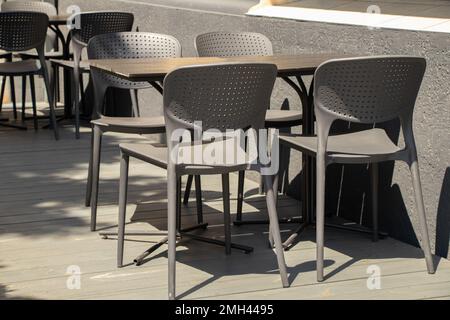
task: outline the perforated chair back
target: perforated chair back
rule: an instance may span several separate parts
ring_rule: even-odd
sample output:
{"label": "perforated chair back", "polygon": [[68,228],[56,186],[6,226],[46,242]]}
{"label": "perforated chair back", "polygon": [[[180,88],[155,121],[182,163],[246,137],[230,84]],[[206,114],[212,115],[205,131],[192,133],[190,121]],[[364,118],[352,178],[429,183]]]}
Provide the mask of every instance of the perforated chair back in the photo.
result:
{"label": "perforated chair back", "polygon": [[329,121],[339,119],[351,122],[364,123],[378,123],[398,118],[410,117],[413,112],[416,100],[426,68],[426,62],[424,58],[416,57],[392,56],[383,57],[356,58],[332,60],[320,65],[315,74],[314,93],[316,115]]}
{"label": "perforated chair back", "polygon": [[[371,164],[373,231],[374,240],[378,240],[378,206],[379,162],[398,160],[405,161],[410,168],[415,196],[419,225],[421,229],[421,245],[424,251],[429,273],[434,273],[435,269],[430,247],[424,202],[422,193],[416,145],[413,132],[413,115],[415,103],[422,82],[426,67],[426,59],[418,57],[396,56],[381,56],[332,60],[324,63],[315,71],[314,90],[314,100],[317,125],[317,137],[296,137],[291,145],[302,151],[311,151],[316,157],[316,205],[317,281],[324,281],[324,243],[325,213],[326,167],[333,163],[350,164],[354,163]],[[383,129],[373,128],[356,133],[333,136],[333,142],[329,135],[331,126],[336,119],[355,123],[370,124],[388,121],[399,118],[404,139],[404,146],[395,146]],[[317,140],[316,148],[310,144]]]}
{"label": "perforated chair back", "polygon": [[201,121],[203,130],[215,129],[221,131],[253,128],[258,129],[264,128],[264,121],[277,73],[276,65],[269,64],[253,64],[243,63],[241,64],[221,64],[187,67],[177,69],[168,74],[164,81],[164,112],[168,137],[177,129],[186,129],[191,130],[196,129],[195,122]]}
{"label": "perforated chair back", "polygon": [[273,55],[273,48],[269,39],[265,36],[258,33],[244,32],[240,33],[226,32],[212,32],[196,36],[195,45],[199,57],[225,57],[248,56],[269,56]]}
{"label": "perforated chair back", "polygon": [[[87,12],[76,14],[73,18],[72,22],[74,27],[71,31],[74,60],[74,68],[73,72],[74,86],[74,91],[78,96],[80,93],[80,85],[79,81],[80,77],[80,63],[83,49],[87,47],[89,40],[98,35],[119,32],[127,32],[132,30],[134,19],[133,13],[113,11],[99,11],[97,12]],[[75,117],[76,137],[79,137],[79,98],[74,99],[75,107]],[[98,112],[98,110],[93,109],[94,114]]]}
{"label": "perforated chair back", "polygon": [[1,11],[28,11],[39,12],[47,14],[49,17],[57,15],[57,11],[56,7],[52,4],[47,2],[39,1],[22,1],[16,0],[14,1],[9,1],[1,3]]}
{"label": "perforated chair back", "polygon": [[[181,46],[177,39],[168,35],[140,32],[122,32],[118,33],[111,33],[96,36],[89,41],[87,50],[89,59],[133,59],[156,58],[172,58],[181,57]],[[124,80],[97,70],[92,70],[97,80],[102,81],[109,87],[113,87],[127,89],[137,89],[149,87],[148,82],[135,82]]]}
{"label": "perforated chair back", "polygon": [[25,51],[33,49],[44,50],[44,47],[49,19],[47,15],[43,13],[35,12],[16,11],[12,12],[0,12],[0,49],[11,52]]}
{"label": "perforated chair back", "polygon": [[98,35],[110,33],[131,31],[134,21],[134,16],[132,13],[111,11],[101,11],[97,12],[90,12],[80,13],[74,16],[74,25],[81,27],[72,31],[72,36],[74,41],[82,46],[86,47],[90,39]]}
{"label": "perforated chair back", "polygon": [[54,108],[54,100],[53,93],[51,89],[50,79],[45,58],[45,43],[49,21],[48,15],[40,12],[22,11],[12,11],[10,12],[0,12],[0,50],[11,52],[15,52],[26,51],[34,49],[37,51],[39,62],[39,70],[34,70],[30,73],[34,74],[38,73],[43,76],[50,110],[50,115],[51,123],[54,129],[55,139],[59,138],[58,130]]}

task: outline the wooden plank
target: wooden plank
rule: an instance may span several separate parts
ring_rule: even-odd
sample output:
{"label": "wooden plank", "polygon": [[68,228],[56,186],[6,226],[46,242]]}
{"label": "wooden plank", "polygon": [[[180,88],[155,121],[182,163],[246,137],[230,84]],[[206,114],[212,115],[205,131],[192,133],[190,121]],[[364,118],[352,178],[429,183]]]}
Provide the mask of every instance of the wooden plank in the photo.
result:
{"label": "wooden plank", "polygon": [[[103,240],[97,234],[89,231],[90,209],[83,206],[90,139],[86,136],[80,141],[73,140],[73,131],[62,127],[61,134],[67,137],[63,144],[55,141],[48,132],[24,133],[0,131],[0,169],[6,173],[0,191],[0,299],[26,298],[49,299],[167,299],[167,259],[164,245],[155,253],[153,259],[140,267],[130,266],[120,269],[115,268],[117,243],[115,239]],[[231,256],[226,256],[222,247],[186,240],[180,242],[177,249],[177,292],[185,299],[314,299],[450,299],[450,261],[441,260],[436,275],[428,275],[421,250],[392,239],[372,243],[369,236],[327,229],[325,254],[327,281],[320,284],[315,281],[315,232],[311,227],[301,236],[300,241],[286,256],[292,287],[282,290],[274,253],[267,248],[268,225],[232,227],[233,241],[256,247],[253,254],[245,255],[235,250]],[[129,195],[128,218],[137,222],[127,225],[127,231],[153,231],[166,229],[166,190],[165,171],[138,161],[132,161]],[[99,227],[112,227],[113,232],[117,223],[117,183],[118,179],[117,144],[121,141],[146,141],[138,137],[115,135],[105,138],[101,175],[99,218]],[[204,214],[211,227],[204,235],[223,239],[223,221],[220,177],[211,176],[202,180],[205,192]],[[265,198],[255,193],[258,184],[249,180],[246,184],[247,197],[244,207],[245,219],[266,217]],[[129,262],[162,236],[128,237],[125,246],[125,261]],[[82,290],[68,290],[66,269],[71,265],[79,265],[82,271]],[[378,290],[367,290],[367,268],[372,265],[379,266],[382,273],[382,289]],[[280,216],[299,215],[300,203],[286,197],[281,197],[278,208]],[[194,197],[187,208],[183,208],[183,225],[194,224],[196,220],[195,201]],[[283,238],[297,225],[282,225]],[[232,187],[232,212],[236,207],[236,187]],[[231,186],[237,186],[237,175],[231,175]]]}

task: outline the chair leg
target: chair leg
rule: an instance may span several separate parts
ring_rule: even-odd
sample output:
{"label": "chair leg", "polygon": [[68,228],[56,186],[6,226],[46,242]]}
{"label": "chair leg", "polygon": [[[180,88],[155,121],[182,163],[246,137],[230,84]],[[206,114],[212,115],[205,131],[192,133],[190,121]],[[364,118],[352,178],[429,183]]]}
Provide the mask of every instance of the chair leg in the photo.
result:
{"label": "chair leg", "polygon": [[188,175],[184,196],[183,204],[186,206],[187,205],[189,201],[190,193],[191,190],[194,177],[192,175]]}
{"label": "chair leg", "polygon": [[30,87],[32,103],[33,114],[34,128],[37,132],[38,128],[37,107],[36,98],[35,83],[33,75],[30,75]]}
{"label": "chair leg", "polygon": [[176,225],[177,231],[180,230],[181,230],[181,192],[182,182],[182,178],[181,176],[177,178],[176,195]]}
{"label": "chair leg", "polygon": [[373,241],[376,242],[379,240],[378,231],[378,201],[379,175],[379,167],[378,163],[372,163],[371,166],[371,176],[372,206],[373,231]]}
{"label": "chair leg", "polygon": [[91,139],[91,146],[89,163],[88,168],[88,174],[86,191],[85,204],[86,207],[90,207],[92,191],[92,170],[93,165],[94,139],[94,130],[92,126]]}
{"label": "chair leg", "polygon": [[0,113],[2,110],[3,102],[5,90],[6,89],[6,85],[7,77],[5,76],[3,76],[2,81],[0,96]]}
{"label": "chair leg", "polygon": [[47,73],[47,71],[44,71],[43,75],[47,97],[49,105],[50,113],[49,118],[50,116],[50,122],[54,132],[55,139],[58,140],[59,138],[59,134],[58,125],[56,119],[55,105],[56,105],[53,92],[54,92],[53,88],[55,80],[52,76]]}
{"label": "chair leg", "polygon": [[80,139],[80,100],[79,102],[80,93],[79,95],[80,89],[80,82],[79,84],[80,79],[79,74],[77,69],[75,68],[73,72],[73,79],[72,96],[72,100],[74,104],[75,114],[75,133],[76,139]]}
{"label": "chair leg", "polygon": [[22,122],[26,121],[25,120],[26,114],[26,94],[27,78],[26,76],[22,76],[22,112],[21,111],[22,115]]}
{"label": "chair leg", "polygon": [[59,70],[58,66],[54,65],[53,66],[53,79],[55,79],[54,91],[55,103],[60,102],[60,79]]}
{"label": "chair leg", "polygon": [[15,93],[15,88],[14,77],[11,76],[10,79],[10,84],[11,98],[13,105],[13,111],[14,119],[17,119],[17,109]]}
{"label": "chair leg", "polygon": [[119,209],[118,232],[118,240],[117,261],[117,265],[120,269],[123,265],[124,240],[125,230],[126,212],[127,200],[128,178],[129,156],[122,153],[120,163],[120,176],[119,199]]}
{"label": "chair leg", "polygon": [[265,191],[264,188],[264,179],[261,175],[260,177],[259,186],[259,194],[262,195],[263,195]]}
{"label": "chair leg", "polygon": [[[277,209],[278,199],[278,188],[279,180],[279,176],[278,174],[273,177],[273,186],[274,198],[275,206]],[[274,248],[275,244],[271,226],[269,226],[269,244],[270,248]]]}
{"label": "chair leg", "polygon": [[79,108],[79,112],[81,112],[81,110],[84,112],[86,112],[86,102],[84,92],[85,88],[84,83],[83,73],[80,73],[79,77],[80,95],[81,99],[80,101],[81,103]]}
{"label": "chair leg", "polygon": [[198,219],[198,223],[201,224],[203,223],[203,216],[202,197],[201,180],[200,176],[196,176],[188,175],[185,192],[184,194],[183,205],[187,205],[189,201],[191,190],[193,182],[195,178],[196,199],[197,215]]}
{"label": "chair leg", "polygon": [[244,198],[244,191],[245,175],[245,171],[241,171],[239,172],[238,183],[238,189],[237,208],[236,221],[239,222],[243,221],[242,220],[243,202]]}
{"label": "chair leg", "polygon": [[269,233],[273,235],[274,242],[278,265],[280,272],[281,279],[283,287],[289,287],[289,283],[287,275],[287,270],[284,255],[284,249],[282,245],[278,219],[276,207],[275,195],[273,187],[272,177],[266,175],[263,177],[265,182],[266,195],[266,199],[268,211],[270,222],[270,229]]}
{"label": "chair leg", "polygon": [[280,145],[280,164],[282,168],[283,172],[284,173],[280,176],[279,191],[284,195],[286,195],[288,190],[289,184],[289,165],[290,157],[291,153],[289,148],[283,145]]}
{"label": "chair leg", "polygon": [[324,235],[325,213],[325,189],[326,173],[325,154],[317,153],[317,166],[316,199],[316,234],[317,258],[316,256],[317,264],[317,281],[322,282],[324,279]]}
{"label": "chair leg", "polygon": [[202,198],[201,179],[199,175],[197,175],[196,177],[195,175],[195,180],[196,198],[197,216],[198,224],[203,224],[204,219],[203,218],[203,213]]}
{"label": "chair leg", "polygon": [[130,89],[130,91],[132,106],[133,116],[136,117],[140,117],[139,103],[138,100],[138,90],[134,89]]}
{"label": "chair leg", "polygon": [[93,150],[93,158],[92,175],[92,184],[91,207],[91,231],[95,231],[96,229],[97,206],[98,200],[99,175],[100,170],[101,142],[102,138],[102,134],[101,129],[94,125],[93,131],[94,135]]}
{"label": "chair leg", "polygon": [[6,86],[7,76],[3,76],[2,79],[2,83],[0,95],[0,113],[2,110],[3,103],[4,97],[4,92],[5,94]]}
{"label": "chair leg", "polygon": [[282,193],[284,192],[284,188],[283,190],[284,184],[283,186],[284,180],[284,175],[285,171],[284,162],[284,149],[285,149],[282,144],[280,144],[279,149],[279,169],[278,174],[280,181],[281,179],[281,184],[278,191]]}
{"label": "chair leg", "polygon": [[176,243],[177,239],[176,220],[176,192],[177,178],[174,166],[169,165],[167,172],[168,176],[168,243],[168,296],[169,300],[175,300],[176,296]]}
{"label": "chair leg", "polygon": [[410,165],[410,169],[412,177],[416,203],[421,233],[422,238],[421,245],[423,251],[425,256],[428,272],[430,274],[434,274],[435,270],[430,245],[428,230],[427,226],[425,208],[424,204],[418,163],[416,158]]}
{"label": "chair leg", "polygon": [[230,207],[230,203],[229,180],[229,174],[222,174],[222,182],[223,196],[224,218],[225,245],[225,249],[226,255],[230,255],[231,253],[231,228]]}

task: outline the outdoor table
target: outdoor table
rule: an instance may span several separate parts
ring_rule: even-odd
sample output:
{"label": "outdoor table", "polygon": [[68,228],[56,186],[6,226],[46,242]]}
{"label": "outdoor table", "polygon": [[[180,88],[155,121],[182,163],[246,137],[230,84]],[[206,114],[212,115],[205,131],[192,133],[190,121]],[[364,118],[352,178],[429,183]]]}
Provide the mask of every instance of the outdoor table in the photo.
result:
{"label": "outdoor table", "polygon": [[[286,55],[221,58],[211,57],[190,57],[162,59],[122,59],[90,60],[86,62],[92,67],[130,81],[144,81],[152,83],[163,81],[164,77],[172,70],[181,67],[219,63],[237,63],[241,62],[254,63],[271,63],[276,65],[278,69],[278,76],[288,83],[296,92],[301,100],[303,117],[302,134],[309,136],[314,135],[313,89],[312,84],[308,90],[304,81],[304,76],[312,76],[319,65],[328,60],[347,56],[336,54],[300,54],[296,55]],[[313,222],[314,181],[313,168],[314,163],[312,157],[302,155],[303,168],[301,193],[302,203],[302,222],[298,230],[283,244],[286,249],[290,248],[300,233]],[[289,77],[296,77],[297,83],[293,80]]]}

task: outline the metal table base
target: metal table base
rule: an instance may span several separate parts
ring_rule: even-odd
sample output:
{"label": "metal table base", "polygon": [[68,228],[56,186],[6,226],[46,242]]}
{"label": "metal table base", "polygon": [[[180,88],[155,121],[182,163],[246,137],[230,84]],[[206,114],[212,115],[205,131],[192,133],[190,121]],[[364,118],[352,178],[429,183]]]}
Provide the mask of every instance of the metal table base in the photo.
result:
{"label": "metal table base", "polygon": [[[206,230],[208,226],[207,222],[187,228],[178,231],[177,238],[181,240],[183,238],[188,238],[193,240],[216,245],[226,247],[225,241],[209,238],[202,236],[190,233],[190,232],[201,229]],[[166,236],[159,241],[141,254],[133,260],[133,261],[136,266],[140,266],[146,262],[146,258],[150,256],[150,255],[168,242],[168,237]],[[148,236],[163,235],[167,235],[167,232],[133,232],[131,233],[126,233],[127,236]],[[248,246],[232,243],[230,248],[235,249],[242,251],[246,254],[251,254],[254,250],[254,248]],[[99,235],[104,239],[108,239],[109,236],[117,236],[117,233],[109,232],[100,232]]]}
{"label": "metal table base", "polygon": [[12,121],[11,122],[9,118],[0,118],[0,127],[7,127],[22,130],[27,130],[27,126],[21,121],[14,120]]}
{"label": "metal table base", "polygon": [[[368,234],[373,235],[373,230],[364,226],[342,219],[338,218],[328,218],[328,222],[325,222],[325,228],[330,228],[359,233]],[[289,237],[283,244],[283,248],[288,251],[292,248],[299,242],[301,234],[310,226],[315,226],[315,222],[311,221],[304,221]],[[388,235],[386,232],[380,231],[378,233],[379,239],[385,239]]]}

